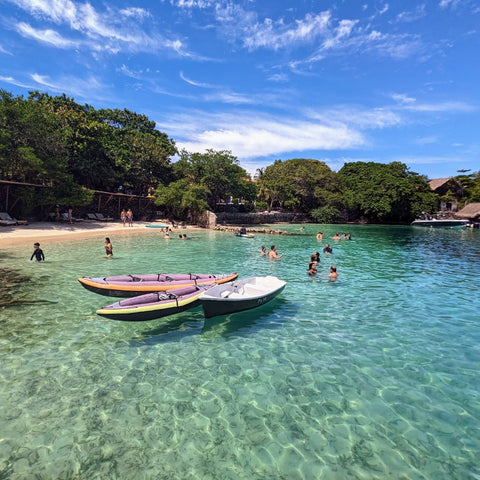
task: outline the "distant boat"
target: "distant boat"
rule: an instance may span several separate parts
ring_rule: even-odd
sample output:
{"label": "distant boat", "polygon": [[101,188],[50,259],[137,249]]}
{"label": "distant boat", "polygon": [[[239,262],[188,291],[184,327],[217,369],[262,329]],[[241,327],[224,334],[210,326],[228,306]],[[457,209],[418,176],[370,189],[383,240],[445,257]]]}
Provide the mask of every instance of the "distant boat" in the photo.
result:
{"label": "distant boat", "polygon": [[254,234],[248,233],[235,233],[235,236],[245,238],[254,238]]}
{"label": "distant boat", "polygon": [[145,225],[145,227],[150,228],[169,228],[169,226],[168,225],[160,224],[147,224],[149,225]]}
{"label": "distant boat", "polygon": [[92,277],[82,277],[77,279],[84,288],[97,294],[116,297],[132,297],[153,292],[164,291],[193,286],[223,283],[231,281],[238,277],[238,273],[231,273],[222,275],[202,274],[161,274],[137,274],[96,278]]}
{"label": "distant boat", "polygon": [[429,219],[418,219],[414,220],[411,224],[413,226],[417,226],[437,228],[465,227],[469,224],[468,220],[454,219],[440,219],[433,218]]}
{"label": "distant boat", "polygon": [[266,276],[264,277],[251,277],[215,286],[209,289],[201,295],[199,299],[203,309],[206,318],[238,312],[251,309],[262,306],[276,297],[284,288],[287,283],[273,276]]}
{"label": "distant boat", "polygon": [[161,292],[151,293],[121,300],[97,310],[97,314],[104,317],[115,320],[128,321],[146,321],[160,318],[185,311],[198,305],[200,295],[216,284],[211,284],[204,286],[192,286]]}

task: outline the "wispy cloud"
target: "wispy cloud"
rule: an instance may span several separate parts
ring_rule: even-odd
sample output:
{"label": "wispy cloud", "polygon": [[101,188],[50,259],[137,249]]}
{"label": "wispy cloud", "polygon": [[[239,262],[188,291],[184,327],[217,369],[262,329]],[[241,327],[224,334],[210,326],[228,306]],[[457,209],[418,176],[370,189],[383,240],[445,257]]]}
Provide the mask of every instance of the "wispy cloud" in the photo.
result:
{"label": "wispy cloud", "polygon": [[414,10],[403,11],[399,13],[396,17],[396,21],[406,23],[413,22],[422,18],[426,16],[426,8],[425,4],[421,4],[416,6]]}
{"label": "wispy cloud", "polygon": [[[134,52],[157,52],[165,50],[174,52],[183,56],[193,56],[186,48],[182,41],[177,38],[169,38],[154,30],[148,31],[141,28],[137,22],[149,17],[150,13],[146,10],[141,8],[129,8],[117,10],[109,8],[103,11],[96,10],[90,3],[76,3],[69,0],[7,0],[23,10],[31,16],[33,20],[45,23],[50,22],[57,26],[55,30],[50,28],[36,29],[26,22],[20,22],[17,26],[17,31],[22,34],[38,41],[62,48],[76,48],[80,47],[97,52],[107,52],[115,54],[121,51]],[[59,28],[67,29],[81,38],[74,40],[67,40],[64,35],[57,32]]]}
{"label": "wispy cloud", "polygon": [[53,30],[49,29],[43,30],[39,30],[34,28],[30,25],[24,22],[22,22],[17,24],[16,28],[18,33],[24,37],[33,39],[43,43],[51,45],[57,48],[66,49],[75,48],[79,46],[79,42],[63,38],[59,33]]}
{"label": "wispy cloud", "polygon": [[458,101],[446,101],[448,102],[428,103],[420,103],[416,102],[405,105],[402,107],[406,110],[417,112],[433,113],[438,112],[459,113],[463,112],[464,113],[473,112],[477,110],[475,106],[464,102]]}
{"label": "wispy cloud", "polygon": [[0,53],[8,55],[14,55],[9,51],[7,51],[1,44],[0,47]]}
{"label": "wispy cloud", "polygon": [[0,76],[0,81],[19,87],[27,89],[31,89],[35,87],[31,84],[27,84],[24,82],[18,80],[13,77],[9,76]]}
{"label": "wispy cloud", "polygon": [[108,101],[109,95],[104,92],[108,92],[107,86],[100,81],[95,76],[90,76],[84,79],[70,76],[61,77],[57,79],[53,79],[47,76],[35,73],[30,75],[30,76],[35,83],[35,88],[42,88],[59,93],[66,93],[72,96],[88,100],[97,99],[104,101]]}

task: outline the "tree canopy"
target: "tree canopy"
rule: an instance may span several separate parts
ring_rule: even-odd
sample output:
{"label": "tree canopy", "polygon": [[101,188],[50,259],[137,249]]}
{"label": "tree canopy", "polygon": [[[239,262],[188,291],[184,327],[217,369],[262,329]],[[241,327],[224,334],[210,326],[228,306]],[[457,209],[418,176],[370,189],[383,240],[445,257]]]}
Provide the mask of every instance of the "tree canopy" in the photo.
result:
{"label": "tree canopy", "polygon": [[344,207],[350,219],[356,219],[360,217],[365,217],[375,222],[400,221],[408,222],[415,218],[423,211],[434,211],[437,201],[437,197],[431,190],[425,177],[409,171],[405,164],[398,162],[393,162],[389,164],[382,164],[371,162],[354,162],[345,164],[338,173],[339,185]]}
{"label": "tree canopy", "polygon": [[[24,210],[37,205],[69,204],[75,206],[88,205],[92,200],[94,190],[115,192],[121,184],[126,192],[142,195],[155,190],[155,204],[174,217],[195,217],[206,209],[216,211],[220,203],[231,198],[253,210],[256,202],[260,208],[279,209],[302,213],[317,222],[354,221],[363,218],[372,222],[409,222],[423,211],[430,213],[437,211],[439,198],[430,188],[425,177],[410,171],[404,163],[396,162],[386,164],[371,162],[346,163],[337,173],[320,160],[296,158],[280,160],[257,171],[254,182],[231,151],[209,149],[202,153],[183,150],[178,152],[174,141],[156,128],[155,122],[144,115],[125,109],[96,109],[90,105],[81,105],[65,95],[53,96],[33,90],[26,99],[0,89],[0,179],[44,185],[50,187],[37,192],[32,186],[14,190]],[[464,190],[464,202],[480,202],[480,172],[454,177]],[[178,161],[172,163],[171,158],[178,154]]]}

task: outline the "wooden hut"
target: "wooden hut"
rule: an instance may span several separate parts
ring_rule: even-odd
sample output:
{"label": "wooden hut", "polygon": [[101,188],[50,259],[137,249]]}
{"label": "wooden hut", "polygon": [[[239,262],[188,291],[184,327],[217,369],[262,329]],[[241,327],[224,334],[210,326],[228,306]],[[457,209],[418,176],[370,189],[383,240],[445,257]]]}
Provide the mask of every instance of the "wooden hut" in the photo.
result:
{"label": "wooden hut", "polygon": [[456,216],[460,218],[468,219],[472,221],[477,220],[477,222],[480,218],[480,203],[470,203],[463,208],[459,211],[457,212]]}

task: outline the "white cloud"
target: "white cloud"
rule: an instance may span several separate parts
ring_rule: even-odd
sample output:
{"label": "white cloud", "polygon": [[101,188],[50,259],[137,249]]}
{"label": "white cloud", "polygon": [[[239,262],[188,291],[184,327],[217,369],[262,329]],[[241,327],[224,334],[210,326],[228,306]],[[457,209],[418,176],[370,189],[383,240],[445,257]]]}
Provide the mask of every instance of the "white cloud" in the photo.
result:
{"label": "white cloud", "polygon": [[439,137],[435,135],[431,135],[431,136],[422,137],[415,140],[415,144],[422,146],[427,145],[438,143]]}
{"label": "white cloud", "polygon": [[159,127],[168,131],[176,140],[178,146],[192,152],[203,151],[209,148],[217,150],[231,150],[233,154],[243,159],[279,154],[294,151],[346,149],[361,146],[364,142],[362,134],[358,131],[344,124],[331,125],[307,120],[300,121],[289,119],[279,119],[268,116],[262,116],[256,113],[244,114],[209,115],[196,112],[191,116],[187,115],[171,116],[167,123],[157,122]]}
{"label": "white cloud", "polygon": [[50,77],[36,73],[34,73],[29,76],[36,82],[36,89],[40,86],[49,90],[60,93],[65,93],[72,96],[90,100],[97,99],[104,101],[108,100],[108,87],[93,76],[83,79],[77,77],[71,76],[60,77],[59,79],[51,79]]}
{"label": "white cloud", "polygon": [[9,76],[9,77],[4,76],[0,76],[0,81],[23,88],[27,89],[31,89],[34,88],[31,84],[27,84],[18,80],[13,77]]}
{"label": "white cloud", "polygon": [[446,8],[450,7],[455,8],[460,2],[460,0],[441,0],[439,3],[440,8]]}
{"label": "white cloud", "polygon": [[142,8],[130,7],[129,8],[121,9],[119,13],[126,17],[131,17],[141,19],[151,16],[150,12]]}
{"label": "white cloud", "polygon": [[13,55],[12,53],[8,51],[1,45],[0,46],[0,53],[8,55]]}
{"label": "white cloud", "polygon": [[406,110],[410,110],[410,111],[431,113],[440,112],[449,112],[453,113],[457,112],[472,112],[477,110],[476,107],[467,103],[459,101],[447,101],[449,102],[429,103],[412,103],[403,107]]}
{"label": "white cloud", "polygon": [[79,42],[63,38],[58,32],[50,29],[42,30],[38,30],[32,27],[28,23],[20,22],[16,27],[19,34],[25,37],[34,39],[42,43],[45,43],[57,47],[55,48],[67,49],[78,47]]}
{"label": "white cloud", "polygon": [[130,8],[119,10],[108,9],[101,12],[96,9],[89,3],[75,3],[69,0],[8,0],[35,18],[52,22],[59,26],[65,27],[78,34],[84,35],[81,40],[67,40],[51,29],[37,30],[23,22],[17,27],[20,31],[34,39],[64,48],[70,47],[75,48],[79,46],[90,49],[94,52],[107,52],[116,54],[121,51],[140,52],[156,52],[164,50],[170,50],[184,56],[190,56],[180,40],[173,38],[166,38],[157,32],[149,32],[141,30],[136,23],[136,19],[142,19],[148,16],[149,12],[141,8]]}
{"label": "white cloud", "polygon": [[426,16],[426,8],[425,4],[421,4],[416,7],[413,11],[404,11],[399,13],[396,18],[397,21],[406,23],[415,21],[420,19]]}
{"label": "white cloud", "polygon": [[265,19],[262,24],[257,23],[248,27],[245,32],[244,45],[249,49],[253,50],[261,47],[276,50],[287,46],[290,47],[296,44],[311,43],[319,36],[327,33],[327,29],[331,16],[330,12],[326,11],[317,15],[307,14],[304,19],[298,20],[290,27],[284,25],[283,21],[274,22],[270,19]]}
{"label": "white cloud", "polygon": [[395,94],[395,93],[391,95],[392,99],[401,104],[411,104],[415,102],[416,100],[415,98],[407,96],[408,95],[402,94]]}

